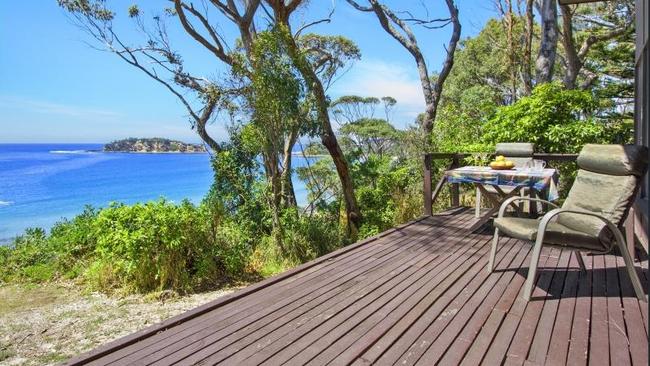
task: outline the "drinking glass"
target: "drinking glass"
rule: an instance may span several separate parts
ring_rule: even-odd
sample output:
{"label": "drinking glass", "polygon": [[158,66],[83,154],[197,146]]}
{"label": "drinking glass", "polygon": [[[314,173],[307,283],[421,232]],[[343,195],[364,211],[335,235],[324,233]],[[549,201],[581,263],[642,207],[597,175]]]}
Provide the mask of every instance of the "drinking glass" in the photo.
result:
{"label": "drinking glass", "polygon": [[534,171],[543,171],[546,165],[546,162],[543,160],[538,160],[536,159],[532,161],[532,167]]}

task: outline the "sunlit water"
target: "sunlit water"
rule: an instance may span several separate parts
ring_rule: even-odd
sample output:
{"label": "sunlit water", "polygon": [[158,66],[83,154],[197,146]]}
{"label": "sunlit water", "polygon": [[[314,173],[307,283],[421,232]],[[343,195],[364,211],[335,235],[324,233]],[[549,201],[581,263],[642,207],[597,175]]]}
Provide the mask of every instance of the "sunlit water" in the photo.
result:
{"label": "sunlit water", "polygon": [[[113,201],[128,203],[142,202],[163,197],[176,203],[186,198],[197,204],[209,190],[213,177],[208,154],[137,154],[90,152],[88,150],[101,150],[102,144],[0,144],[0,241],[5,242],[29,227],[49,228],[64,217],[70,218],[81,212],[86,204],[98,207],[104,207]],[[306,190],[303,183],[294,177],[294,183],[298,200],[301,205],[306,201]],[[304,165],[304,159],[295,158],[295,166]]]}

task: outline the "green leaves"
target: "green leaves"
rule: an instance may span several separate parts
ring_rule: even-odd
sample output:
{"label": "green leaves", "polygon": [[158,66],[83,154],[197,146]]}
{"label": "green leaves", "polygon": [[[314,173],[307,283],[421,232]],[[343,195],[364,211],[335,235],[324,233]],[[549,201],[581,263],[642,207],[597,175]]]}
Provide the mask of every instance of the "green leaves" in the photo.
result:
{"label": "green leaves", "polygon": [[577,153],[585,143],[610,143],[619,142],[620,138],[626,139],[619,123],[605,122],[599,120],[594,117],[594,111],[598,107],[598,102],[589,91],[575,90],[566,90],[558,83],[541,84],[535,88],[531,96],[523,98],[512,105],[499,108],[494,116],[483,127],[482,142],[492,145],[499,142],[535,142],[537,151],[563,153]]}
{"label": "green leaves", "polygon": [[[57,0],[59,5],[71,13],[79,13],[101,21],[105,21],[107,22],[113,20],[115,15],[112,11],[105,7],[105,0]],[[129,13],[131,13],[131,8],[129,8]]]}

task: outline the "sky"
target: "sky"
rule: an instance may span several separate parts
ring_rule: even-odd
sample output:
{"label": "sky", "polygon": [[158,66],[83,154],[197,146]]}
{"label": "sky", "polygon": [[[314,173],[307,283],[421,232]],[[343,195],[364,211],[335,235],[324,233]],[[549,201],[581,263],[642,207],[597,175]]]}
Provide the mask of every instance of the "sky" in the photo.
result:
{"label": "sky", "polygon": [[[186,111],[180,102],[168,91],[139,71],[122,61],[115,55],[95,49],[96,43],[78,28],[54,0],[42,1],[0,1],[0,143],[103,143],[125,137],[164,137],[199,143],[199,138],[190,128]],[[324,18],[334,9],[331,23],[310,27],[311,32],[342,35],[357,43],[363,57],[354,63],[327,91],[332,99],[342,95],[391,96],[398,101],[392,121],[399,129],[409,125],[425,107],[415,64],[409,53],[382,29],[373,14],[358,12],[342,0],[312,0],[307,8],[301,10],[295,20],[297,25]],[[217,78],[223,76],[224,68],[205,50],[198,45],[171,19],[169,29],[172,44],[183,56],[187,69],[198,74]],[[461,39],[475,35],[495,12],[491,1],[477,0],[456,0],[462,27]],[[115,30],[134,45],[141,39],[132,22],[126,16],[126,10],[130,4],[138,4],[147,17],[161,11],[146,6],[168,6],[166,2],[134,0],[107,0],[108,6],[117,13]],[[452,29],[448,27],[440,30],[416,28],[417,37],[432,73],[440,69],[445,57],[445,47]],[[448,13],[443,0],[385,0],[393,10],[408,10],[417,15],[427,14],[422,4],[426,2],[430,18],[447,17]],[[218,119],[208,129],[219,141],[227,138],[223,121]],[[224,33],[234,34],[224,26]],[[220,21],[215,12],[213,22]]]}

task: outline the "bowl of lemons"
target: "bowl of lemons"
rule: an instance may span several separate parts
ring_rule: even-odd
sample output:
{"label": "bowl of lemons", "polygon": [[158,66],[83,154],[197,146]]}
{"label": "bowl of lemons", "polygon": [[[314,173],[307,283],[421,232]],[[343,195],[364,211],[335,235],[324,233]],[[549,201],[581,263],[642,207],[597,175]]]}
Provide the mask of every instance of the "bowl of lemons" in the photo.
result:
{"label": "bowl of lemons", "polygon": [[506,170],[513,169],[515,165],[512,161],[506,159],[503,155],[500,155],[495,158],[495,160],[489,163],[490,168],[494,169],[495,170]]}

